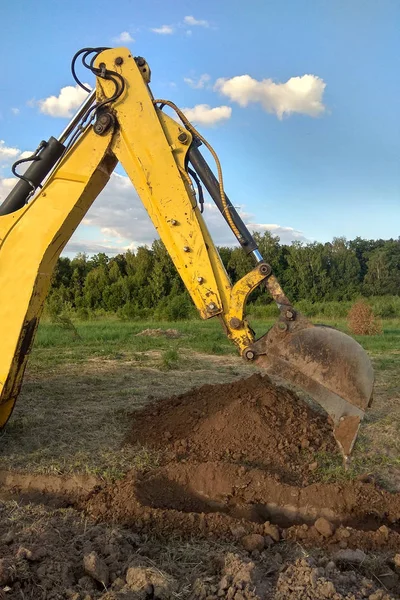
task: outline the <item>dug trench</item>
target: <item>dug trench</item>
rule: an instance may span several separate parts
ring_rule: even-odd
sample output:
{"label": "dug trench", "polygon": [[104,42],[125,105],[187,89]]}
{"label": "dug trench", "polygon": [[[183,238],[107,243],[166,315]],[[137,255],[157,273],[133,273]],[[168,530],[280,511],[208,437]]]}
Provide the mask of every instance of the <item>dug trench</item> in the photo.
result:
{"label": "dug trench", "polygon": [[[373,483],[361,480],[321,483],[316,474],[319,455],[337,451],[331,427],[325,416],[317,413],[291,391],[273,384],[268,377],[257,374],[229,384],[207,385],[182,395],[151,403],[144,409],[131,415],[132,423],[127,442],[146,449],[158,457],[158,466],[129,472],[123,479],[110,483],[99,482],[94,478],[21,475],[0,472],[1,498],[17,498],[22,502],[33,502],[58,507],[75,507],[96,520],[119,523],[141,533],[169,536],[193,537],[234,541],[249,534],[263,535],[271,542],[270,525],[276,537],[299,541],[306,547],[324,547],[332,549],[396,550],[400,548],[400,494],[389,493]],[[320,518],[329,524],[318,528],[314,524]]]}

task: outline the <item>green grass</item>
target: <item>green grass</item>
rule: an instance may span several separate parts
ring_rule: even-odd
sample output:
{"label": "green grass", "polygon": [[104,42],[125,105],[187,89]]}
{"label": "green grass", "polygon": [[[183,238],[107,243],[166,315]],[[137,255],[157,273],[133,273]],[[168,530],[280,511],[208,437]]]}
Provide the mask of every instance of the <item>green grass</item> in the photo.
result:
{"label": "green grass", "polygon": [[[36,337],[34,354],[40,356],[40,352],[50,348],[59,348],[62,352],[66,350],[79,359],[86,358],[88,354],[102,356],[127,350],[141,352],[153,349],[168,350],[171,346],[171,340],[166,337],[148,337],[136,335],[146,329],[167,329],[172,327],[182,334],[178,345],[200,352],[215,354],[235,354],[235,349],[224,333],[221,326],[217,320],[199,321],[195,320],[174,322],[175,323],[149,321],[140,323],[134,322],[126,322],[110,319],[111,320],[76,322],[75,325],[79,338],[72,331],[51,323],[41,323]],[[375,336],[354,336],[368,352],[381,353],[394,348],[400,348],[400,320],[383,321],[383,333]],[[264,320],[257,319],[250,322],[255,331],[257,336],[261,336],[270,328],[274,321],[272,319]],[[345,321],[335,320],[325,320],[326,324],[336,327],[347,333],[348,329]],[[55,361],[60,359],[52,353]],[[318,318],[312,321],[319,322]]]}
{"label": "green grass", "polygon": [[[134,411],[151,401],[177,394],[206,383],[227,382],[254,373],[254,365],[244,362],[216,319],[207,321],[159,322],[123,322],[113,318],[97,321],[75,322],[76,331],[44,321],[40,325],[28,366],[21,396],[8,426],[1,434],[1,460],[4,467],[27,471],[62,473],[77,471],[91,473],[107,478],[120,476],[133,465],[153,464],[156,459],[123,444]],[[374,472],[379,479],[400,486],[400,320],[383,321],[383,333],[374,337],[360,336],[356,338],[372,357],[376,374],[375,401],[363,422],[351,469],[344,474],[337,456],[320,456],[318,474],[325,481],[358,476],[361,472]],[[178,330],[179,337],[137,335],[147,329],[172,329]],[[259,337],[272,326],[273,320],[254,319],[250,322]],[[333,325],[347,332],[345,321],[329,321]]]}

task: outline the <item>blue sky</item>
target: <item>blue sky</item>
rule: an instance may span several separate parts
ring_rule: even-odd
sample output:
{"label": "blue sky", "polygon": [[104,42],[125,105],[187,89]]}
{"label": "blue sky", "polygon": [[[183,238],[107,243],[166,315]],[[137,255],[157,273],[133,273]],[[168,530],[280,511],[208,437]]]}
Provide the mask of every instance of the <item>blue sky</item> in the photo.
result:
{"label": "blue sky", "polygon": [[[396,0],[288,0],[240,2],[236,0],[176,1],[117,2],[40,0],[37,4],[27,0],[16,0],[2,5],[0,112],[0,194],[4,195],[11,185],[9,165],[23,151],[34,149],[40,140],[59,133],[69,118],[58,115],[73,111],[81,97],[75,89],[59,97],[61,89],[74,84],[70,72],[70,60],[75,51],[84,46],[128,45],[134,54],[145,56],[152,69],[152,90],[156,96],[168,97],[193,115],[197,126],[215,147],[223,164],[226,190],[252,227],[259,230],[270,229],[286,242],[295,239],[327,241],[336,236],[376,238],[398,237],[400,228],[400,105],[400,3]],[[125,248],[151,242],[155,234],[137,197],[120,170],[105,193],[97,200],[69,246],[69,251]],[[211,206],[208,211],[209,226],[218,243],[229,243],[231,238]],[[53,104],[45,99],[55,95]]]}

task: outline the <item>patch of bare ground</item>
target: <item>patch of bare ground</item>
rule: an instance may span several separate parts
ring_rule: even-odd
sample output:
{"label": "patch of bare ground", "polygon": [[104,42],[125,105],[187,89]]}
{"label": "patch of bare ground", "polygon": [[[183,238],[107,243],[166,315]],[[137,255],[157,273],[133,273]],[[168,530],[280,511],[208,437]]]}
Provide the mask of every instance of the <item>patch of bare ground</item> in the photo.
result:
{"label": "patch of bare ground", "polygon": [[[139,449],[148,457],[116,482],[90,477],[0,473],[0,589],[11,598],[58,598],[118,600],[165,598],[252,600],[314,599],[351,600],[391,600],[400,586],[400,495],[382,490],[377,485],[363,481],[321,482],[316,475],[320,453],[337,454],[330,426],[323,415],[316,414],[292,392],[276,386],[269,378],[256,375],[242,381],[224,365],[222,375],[231,377],[231,383],[208,385],[188,392],[189,382],[173,382],[177,372],[157,374],[151,383],[140,380],[139,386],[151,385],[153,391],[161,375],[163,396],[169,384],[178,395],[162,400],[139,393],[135,411],[124,409],[124,427],[119,426],[135,456]],[[87,393],[81,411],[90,421],[83,426],[87,437],[106,405],[102,385],[117,405],[121,394],[121,377],[105,385],[111,374],[126,375],[125,385],[132,384],[127,364],[92,361],[91,379],[85,370]],[[149,379],[155,369],[135,369]],[[117,447],[129,448],[120,436]],[[75,384],[80,371],[72,373]],[[56,389],[62,398],[62,384]],[[78,396],[72,406],[78,409]],[[99,395],[104,401],[97,407]]]}
{"label": "patch of bare ground", "polygon": [[[200,600],[223,598],[231,599],[274,600],[309,598],[316,600],[330,598],[334,600],[391,600],[396,598],[397,558],[392,551],[383,556],[367,555],[361,552],[346,555],[339,552],[329,555],[321,551],[311,553],[297,544],[286,541],[275,541],[269,536],[257,536],[264,541],[242,538],[235,542],[202,538],[185,540],[170,535],[165,537],[105,523],[98,523],[72,509],[50,509],[41,505],[21,506],[14,502],[2,502],[0,506],[0,594],[5,598],[17,599],[130,600],[191,598]],[[241,534],[236,524],[236,534]],[[258,549],[253,546],[258,541]]]}

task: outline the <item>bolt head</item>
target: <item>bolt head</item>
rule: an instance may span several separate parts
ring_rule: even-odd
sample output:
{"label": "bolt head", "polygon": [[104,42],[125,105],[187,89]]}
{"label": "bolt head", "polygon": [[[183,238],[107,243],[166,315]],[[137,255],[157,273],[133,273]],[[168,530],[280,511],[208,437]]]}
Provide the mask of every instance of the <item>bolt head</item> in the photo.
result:
{"label": "bolt head", "polygon": [[207,307],[207,308],[209,311],[213,311],[216,310],[217,307],[216,304],[212,303],[209,303]]}
{"label": "bolt head", "polygon": [[184,252],[190,252],[190,248],[188,246],[184,246],[183,249]]}
{"label": "bolt head", "polygon": [[294,311],[290,310],[287,310],[285,314],[286,318],[290,320],[294,319],[295,315]]}
{"label": "bolt head", "polygon": [[234,329],[237,329],[241,327],[242,323],[242,321],[238,318],[235,317],[231,318],[229,322],[230,326]]}
{"label": "bolt head", "polygon": [[250,361],[254,360],[255,356],[255,352],[249,349],[250,350],[245,350],[244,355],[245,358]]}
{"label": "bolt head", "polygon": [[178,135],[178,140],[182,143],[186,143],[188,140],[188,134],[185,132],[183,132]]}
{"label": "bolt head", "polygon": [[264,263],[259,266],[259,271],[262,275],[267,276],[271,274],[272,270],[271,266],[269,264],[265,263]]}
{"label": "bolt head", "polygon": [[177,225],[177,221],[175,219],[171,219],[170,222],[172,226],[173,226]]}
{"label": "bolt head", "polygon": [[203,284],[203,277],[197,277],[197,282],[201,284],[202,282]]}
{"label": "bolt head", "polygon": [[121,57],[117,57],[115,60],[115,64],[118,66],[121,66],[119,65],[123,64],[123,58]]}

